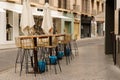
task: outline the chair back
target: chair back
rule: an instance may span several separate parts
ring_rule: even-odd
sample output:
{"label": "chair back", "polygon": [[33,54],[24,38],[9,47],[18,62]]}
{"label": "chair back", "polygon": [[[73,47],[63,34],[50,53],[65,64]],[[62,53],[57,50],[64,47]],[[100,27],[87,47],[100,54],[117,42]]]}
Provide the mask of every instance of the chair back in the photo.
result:
{"label": "chair back", "polygon": [[27,49],[31,49],[35,48],[34,41],[32,37],[22,37],[20,38],[21,46],[22,48]]}
{"label": "chair back", "polygon": [[[38,46],[45,46],[43,47],[50,46],[57,46],[57,44],[58,42],[56,37],[54,36],[49,35],[51,36],[48,35],[47,37],[47,35],[43,36],[38,36],[38,41],[37,39],[38,43]],[[51,40],[52,43],[50,43],[50,36],[52,38],[52,42]],[[51,45],[49,44],[53,44]]]}
{"label": "chair back", "polygon": [[49,44],[49,40],[48,37],[38,36],[37,39],[37,46],[39,47],[43,47],[48,45]]}

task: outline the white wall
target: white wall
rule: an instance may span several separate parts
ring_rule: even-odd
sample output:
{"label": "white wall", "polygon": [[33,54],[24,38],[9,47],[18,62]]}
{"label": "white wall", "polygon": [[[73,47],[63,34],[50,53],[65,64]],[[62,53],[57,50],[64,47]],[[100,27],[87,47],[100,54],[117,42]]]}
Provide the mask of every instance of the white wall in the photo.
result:
{"label": "white wall", "polygon": [[0,12],[0,44],[4,44],[6,40],[6,12]]}
{"label": "white wall", "polygon": [[15,37],[19,35],[18,30],[19,32],[18,22],[19,18],[18,20],[18,14],[16,13],[10,12],[9,17],[9,22],[10,24],[13,28],[13,32],[11,36],[12,36],[12,40],[11,41],[7,41],[6,38],[6,11],[4,12],[0,12],[0,36],[1,36],[0,40],[0,44],[10,44],[15,42],[14,39]]}
{"label": "white wall", "polygon": [[120,8],[120,0],[117,0],[116,4],[117,2],[117,9]]}

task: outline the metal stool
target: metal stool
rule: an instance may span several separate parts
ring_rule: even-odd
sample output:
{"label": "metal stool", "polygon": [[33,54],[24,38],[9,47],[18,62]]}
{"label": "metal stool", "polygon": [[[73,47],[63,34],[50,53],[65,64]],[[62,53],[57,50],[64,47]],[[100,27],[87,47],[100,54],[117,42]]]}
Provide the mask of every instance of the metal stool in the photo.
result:
{"label": "metal stool", "polygon": [[32,55],[34,54],[30,55],[30,50],[34,50],[35,46],[34,47],[34,42],[32,37],[20,37],[21,47],[23,50],[23,54],[21,60],[20,74],[21,75],[23,64],[25,58],[26,66],[26,73],[28,73],[28,59],[30,59],[32,68],[33,66],[33,56]]}
{"label": "metal stool", "polygon": [[72,40],[71,43],[72,47],[71,50],[73,51],[74,49],[75,55],[76,56],[80,55],[77,53],[79,53],[77,44],[76,40]]}
{"label": "metal stool", "polygon": [[[66,64],[69,64],[70,62],[71,50],[71,44],[70,43],[71,39],[71,35],[69,34],[65,34],[65,36],[59,36],[58,39],[59,44],[64,45],[64,52],[66,59]],[[70,50],[69,55],[68,55],[66,50],[69,49]]]}
{"label": "metal stool", "polygon": [[[47,64],[47,60],[46,57],[48,54],[47,53],[47,49],[46,51],[45,45],[48,44],[48,38],[47,40],[48,37],[40,35],[41,36],[37,36],[37,44],[38,56],[38,60],[41,60],[46,62]],[[48,67],[46,65],[46,71],[48,71]]]}
{"label": "metal stool", "polygon": [[20,40],[20,38],[19,37],[15,37],[15,42],[16,46],[18,49],[18,50],[15,63],[15,74],[16,72],[17,63],[21,63],[20,60],[21,62],[22,50]]}
{"label": "metal stool", "polygon": [[[56,48],[58,44],[57,38],[54,36],[47,36],[46,38],[46,42],[44,42],[44,48],[47,49],[48,53],[47,58],[50,60],[49,57],[50,58],[52,56],[56,56],[57,50],[56,52]],[[56,74],[57,74],[56,65],[58,64],[60,71],[62,71],[61,68],[59,60],[57,58],[56,63],[56,64],[51,64],[51,62],[49,60],[50,67],[52,66],[50,65],[54,65],[55,73]],[[51,42],[50,40],[51,38]]]}

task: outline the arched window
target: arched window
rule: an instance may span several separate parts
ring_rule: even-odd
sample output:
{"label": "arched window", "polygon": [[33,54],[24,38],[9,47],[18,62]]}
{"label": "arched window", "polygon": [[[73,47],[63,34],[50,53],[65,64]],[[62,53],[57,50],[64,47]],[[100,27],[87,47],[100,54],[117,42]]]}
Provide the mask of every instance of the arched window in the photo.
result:
{"label": "arched window", "polygon": [[45,0],[45,3],[49,3],[49,0]]}
{"label": "arched window", "polygon": [[104,4],[102,2],[102,13],[104,10]]}
{"label": "arched window", "polygon": [[61,8],[61,0],[58,0],[58,8]]}
{"label": "arched window", "polygon": [[94,4],[94,0],[91,0],[91,4],[92,10],[93,12]]}
{"label": "arched window", "polygon": [[88,11],[88,0],[82,0],[82,12],[83,12],[87,13]]}
{"label": "arched window", "polygon": [[97,13],[99,13],[99,8],[100,4],[101,3],[97,2]]}

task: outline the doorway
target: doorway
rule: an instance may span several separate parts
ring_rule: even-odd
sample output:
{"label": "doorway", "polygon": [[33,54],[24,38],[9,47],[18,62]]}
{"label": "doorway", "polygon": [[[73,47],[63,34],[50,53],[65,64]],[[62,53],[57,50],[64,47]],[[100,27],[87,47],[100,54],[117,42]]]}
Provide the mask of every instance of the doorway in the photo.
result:
{"label": "doorway", "polygon": [[71,22],[69,21],[65,21],[65,27],[64,32],[70,34],[71,34]]}

